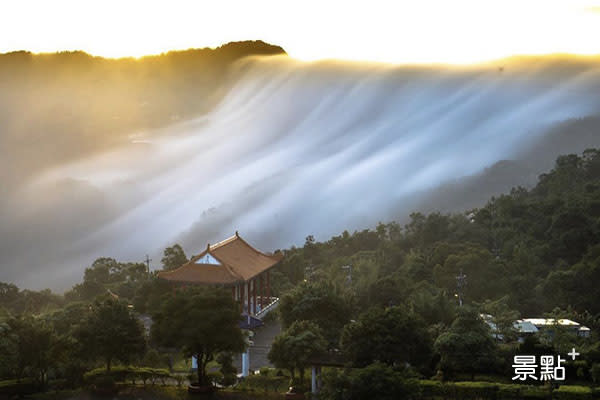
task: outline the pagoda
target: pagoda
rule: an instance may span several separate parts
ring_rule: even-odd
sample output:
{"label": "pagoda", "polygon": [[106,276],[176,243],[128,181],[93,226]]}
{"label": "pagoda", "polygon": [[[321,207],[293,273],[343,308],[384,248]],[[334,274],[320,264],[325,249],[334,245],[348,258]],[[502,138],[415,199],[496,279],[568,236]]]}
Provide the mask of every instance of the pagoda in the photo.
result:
{"label": "pagoda", "polygon": [[282,253],[270,254],[264,253],[256,249],[243,239],[242,239],[236,230],[235,235],[216,244],[212,245],[208,244],[205,250],[200,254],[191,258],[187,263],[174,270],[158,272],[158,277],[184,287],[194,285],[207,285],[231,288],[233,298],[240,304],[241,310],[251,316],[259,317],[265,314],[278,299],[271,297],[270,282],[270,270],[280,262],[283,257]]}

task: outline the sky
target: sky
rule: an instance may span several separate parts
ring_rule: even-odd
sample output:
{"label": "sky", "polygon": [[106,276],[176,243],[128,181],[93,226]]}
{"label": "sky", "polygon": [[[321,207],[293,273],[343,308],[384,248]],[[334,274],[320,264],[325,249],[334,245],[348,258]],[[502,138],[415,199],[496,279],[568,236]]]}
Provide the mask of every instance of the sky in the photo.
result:
{"label": "sky", "polygon": [[544,54],[555,53],[600,54],[600,0],[481,0],[313,1],[260,0],[256,1],[112,0],[22,0],[0,2],[0,52],[27,50],[38,52],[52,52],[60,50],[83,50],[93,54],[110,57],[137,56],[160,53],[169,50],[217,46],[230,41],[258,39],[282,46],[290,56],[302,60],[337,59],[400,63],[469,63],[495,59],[517,54]]}

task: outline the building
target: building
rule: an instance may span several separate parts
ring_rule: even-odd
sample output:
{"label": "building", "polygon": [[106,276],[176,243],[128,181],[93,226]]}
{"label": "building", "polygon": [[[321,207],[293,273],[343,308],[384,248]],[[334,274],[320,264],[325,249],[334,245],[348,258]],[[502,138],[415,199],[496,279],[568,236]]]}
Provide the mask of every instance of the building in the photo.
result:
{"label": "building", "polygon": [[546,331],[550,334],[552,334],[552,330],[554,326],[558,325],[575,334],[581,337],[589,337],[591,332],[590,328],[589,328],[569,319],[560,319],[556,321],[551,318],[528,318],[519,321],[526,322],[534,326],[539,332]]}
{"label": "building", "polygon": [[[559,319],[556,323],[554,319],[542,318],[527,318],[525,319],[520,319],[513,322],[514,329],[518,336],[518,341],[523,342],[526,336],[538,334],[544,332],[552,336],[553,334],[552,330],[554,326],[558,325],[575,334],[581,337],[589,337],[591,332],[589,328],[569,319]],[[480,314],[481,319],[489,325],[492,336],[496,339],[502,341],[504,338],[493,321],[493,316],[488,314]]]}
{"label": "building", "polygon": [[179,286],[206,285],[225,287],[231,289],[232,295],[239,304],[243,313],[253,317],[259,317],[263,315],[277,303],[277,298],[271,297],[270,276],[270,270],[278,264],[284,256],[280,253],[274,254],[264,253],[256,249],[243,239],[242,239],[236,230],[235,235],[216,244],[212,245],[208,244],[205,250],[200,254],[191,258],[189,262],[174,270],[158,272],[158,276]]}

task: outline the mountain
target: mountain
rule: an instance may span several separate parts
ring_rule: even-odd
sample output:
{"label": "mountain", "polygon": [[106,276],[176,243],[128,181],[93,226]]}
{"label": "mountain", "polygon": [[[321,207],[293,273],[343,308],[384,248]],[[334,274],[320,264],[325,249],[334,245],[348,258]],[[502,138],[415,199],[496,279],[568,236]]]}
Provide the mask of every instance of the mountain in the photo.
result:
{"label": "mountain", "polygon": [[131,136],[138,132],[155,129],[208,112],[221,100],[228,77],[229,67],[238,60],[251,56],[286,54],[282,48],[259,41],[231,42],[217,48],[192,49],[139,58],[110,59],[93,56],[81,51],[38,54],[22,51],[0,54],[0,124],[3,128],[0,137],[0,156],[11,169],[0,171],[0,177],[3,182],[22,181],[22,175],[35,174],[36,170],[86,156],[130,142]]}

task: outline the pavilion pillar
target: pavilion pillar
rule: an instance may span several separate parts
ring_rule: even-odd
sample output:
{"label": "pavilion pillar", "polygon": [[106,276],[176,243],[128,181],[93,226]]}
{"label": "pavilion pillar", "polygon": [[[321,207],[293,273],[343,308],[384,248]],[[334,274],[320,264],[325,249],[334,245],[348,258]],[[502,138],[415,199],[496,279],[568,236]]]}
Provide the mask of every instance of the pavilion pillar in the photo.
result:
{"label": "pavilion pillar", "polygon": [[267,302],[270,303],[271,301],[270,283],[270,272],[268,269],[266,273],[267,297]]}
{"label": "pavilion pillar", "polygon": [[256,279],[253,279],[252,282],[253,282],[252,286],[253,300],[253,315],[256,315]]}
{"label": "pavilion pillar", "polygon": [[261,274],[259,278],[260,282],[260,308],[262,311],[264,304],[264,286],[263,275]]}
{"label": "pavilion pillar", "polygon": [[247,296],[247,313],[250,314],[251,314],[251,296],[250,287],[251,281],[248,281],[246,284]]}

